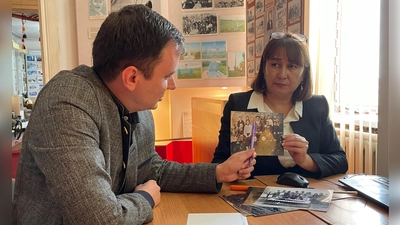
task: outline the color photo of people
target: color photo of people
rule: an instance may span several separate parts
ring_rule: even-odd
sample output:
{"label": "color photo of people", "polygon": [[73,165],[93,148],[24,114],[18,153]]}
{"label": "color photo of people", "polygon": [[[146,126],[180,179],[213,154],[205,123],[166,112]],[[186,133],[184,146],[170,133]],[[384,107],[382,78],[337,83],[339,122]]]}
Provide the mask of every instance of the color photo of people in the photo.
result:
{"label": "color photo of people", "polygon": [[251,147],[252,131],[253,125],[255,125],[254,144],[254,148],[256,149],[257,155],[267,156],[268,155],[284,155],[284,150],[281,145],[281,137],[283,134],[283,113],[252,112],[232,111],[231,114],[231,154],[240,151],[245,150]]}

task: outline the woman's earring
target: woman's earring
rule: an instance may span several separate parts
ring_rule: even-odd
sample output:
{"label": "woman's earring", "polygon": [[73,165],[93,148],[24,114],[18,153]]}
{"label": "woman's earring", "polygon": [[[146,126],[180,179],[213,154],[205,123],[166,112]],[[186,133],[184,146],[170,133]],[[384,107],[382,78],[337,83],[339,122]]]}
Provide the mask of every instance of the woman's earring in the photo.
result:
{"label": "woman's earring", "polygon": [[304,90],[303,89],[303,80],[300,85],[301,86],[301,90],[300,91]]}

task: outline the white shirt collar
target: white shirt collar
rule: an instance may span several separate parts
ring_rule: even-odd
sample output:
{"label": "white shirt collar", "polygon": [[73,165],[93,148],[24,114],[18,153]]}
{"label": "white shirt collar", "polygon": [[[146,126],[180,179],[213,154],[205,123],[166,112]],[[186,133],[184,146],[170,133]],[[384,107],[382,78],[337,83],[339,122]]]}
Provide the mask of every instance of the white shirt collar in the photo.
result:
{"label": "white shirt collar", "polygon": [[[252,109],[256,108],[260,112],[272,112],[272,111],[264,102],[263,95],[264,94],[253,91],[248,104],[247,109]],[[294,107],[294,110],[291,110],[287,116],[287,117],[291,118],[291,121],[297,121],[302,117],[303,107],[303,102],[301,101],[297,101]]]}

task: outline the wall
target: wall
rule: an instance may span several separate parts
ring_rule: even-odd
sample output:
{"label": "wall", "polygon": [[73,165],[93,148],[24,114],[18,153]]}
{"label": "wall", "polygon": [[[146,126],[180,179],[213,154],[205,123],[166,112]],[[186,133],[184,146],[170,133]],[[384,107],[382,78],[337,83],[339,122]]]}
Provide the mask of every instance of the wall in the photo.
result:
{"label": "wall", "polygon": [[39,10],[41,38],[41,44],[43,63],[43,69],[44,81],[45,83],[61,70],[66,69],[71,69],[78,65],[77,54],[76,26],[75,11],[75,6],[73,1],[57,1],[39,0]]}

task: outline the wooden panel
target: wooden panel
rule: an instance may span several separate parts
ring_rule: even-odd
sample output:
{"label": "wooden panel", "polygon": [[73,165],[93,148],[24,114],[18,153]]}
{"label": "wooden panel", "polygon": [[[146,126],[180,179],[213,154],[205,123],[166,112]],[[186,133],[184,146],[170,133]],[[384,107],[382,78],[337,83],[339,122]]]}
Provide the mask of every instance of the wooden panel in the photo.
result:
{"label": "wooden panel", "polygon": [[193,158],[193,163],[202,162],[211,162],[216,147],[218,142],[218,138],[220,126],[220,121],[223,111],[225,105],[227,101],[226,98],[204,98],[192,97],[192,136]]}
{"label": "wooden panel", "polygon": [[33,14],[37,14],[38,12],[38,0],[12,0],[12,8],[13,12],[19,13],[23,13],[22,12],[28,15]]}

